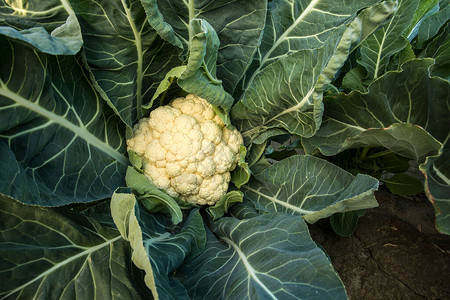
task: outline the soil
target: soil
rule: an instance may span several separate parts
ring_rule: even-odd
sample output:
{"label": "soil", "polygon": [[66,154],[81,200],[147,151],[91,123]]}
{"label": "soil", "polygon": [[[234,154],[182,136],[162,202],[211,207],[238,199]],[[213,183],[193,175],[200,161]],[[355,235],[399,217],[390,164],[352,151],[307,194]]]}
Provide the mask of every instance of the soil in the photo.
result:
{"label": "soil", "polygon": [[433,207],[424,194],[409,198],[392,195],[382,186],[375,196],[380,204],[378,208],[367,210],[365,215],[359,219],[358,226],[354,234],[349,237],[339,237],[332,229],[328,220],[323,220],[309,227],[313,239],[325,249],[346,287],[349,299],[355,300],[386,299],[450,299],[450,236],[439,234],[434,227],[435,217]]}

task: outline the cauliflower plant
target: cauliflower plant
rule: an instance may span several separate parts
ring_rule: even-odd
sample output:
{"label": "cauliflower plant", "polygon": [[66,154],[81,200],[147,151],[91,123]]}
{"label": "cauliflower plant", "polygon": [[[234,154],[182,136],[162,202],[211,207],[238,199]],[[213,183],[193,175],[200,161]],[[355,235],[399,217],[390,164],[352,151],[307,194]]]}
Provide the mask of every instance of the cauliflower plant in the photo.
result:
{"label": "cauliflower plant", "polygon": [[239,158],[239,150],[243,140],[241,135],[236,129],[229,130],[207,101],[190,93],[184,98],[176,98],[168,105],[159,107],[151,112],[149,118],[143,118],[135,125],[132,137],[127,141],[128,149],[134,152],[143,159],[143,171],[152,183],[172,196],[177,197],[191,203],[202,205],[213,205],[226,193],[231,176],[230,172],[235,168]]}

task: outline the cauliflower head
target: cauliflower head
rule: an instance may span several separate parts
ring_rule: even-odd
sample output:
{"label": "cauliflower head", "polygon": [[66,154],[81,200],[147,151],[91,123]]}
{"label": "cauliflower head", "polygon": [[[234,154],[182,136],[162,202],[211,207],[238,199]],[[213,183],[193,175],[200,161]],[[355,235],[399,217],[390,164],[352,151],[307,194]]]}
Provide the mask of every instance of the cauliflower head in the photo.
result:
{"label": "cauliflower head", "polygon": [[143,118],[134,127],[132,137],[127,140],[128,149],[136,153],[143,161],[143,171],[147,178],[160,189],[164,190],[170,195],[191,203],[202,205],[213,205],[226,193],[231,176],[230,172],[235,168],[239,158],[240,146],[243,142],[242,136],[236,129],[232,130],[228,129],[209,103],[204,99],[190,93],[187,97],[176,98],[168,105],[159,107],[151,112],[149,118]]}

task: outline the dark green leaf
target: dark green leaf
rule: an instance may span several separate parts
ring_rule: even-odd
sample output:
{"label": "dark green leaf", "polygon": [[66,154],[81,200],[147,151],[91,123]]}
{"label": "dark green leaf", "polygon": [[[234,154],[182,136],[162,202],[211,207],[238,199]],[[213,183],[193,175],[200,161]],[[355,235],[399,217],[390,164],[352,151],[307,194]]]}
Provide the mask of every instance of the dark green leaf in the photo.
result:
{"label": "dark green leaf", "polygon": [[[232,118],[243,135],[246,146],[255,141],[262,143],[261,134],[267,138],[276,134],[275,130],[286,130],[293,134],[305,137],[311,137],[317,130],[320,125],[323,110],[322,99],[323,92],[333,79],[346,60],[354,45],[363,40],[395,10],[395,4],[389,2],[366,9],[354,20],[347,26],[343,25],[333,27],[318,33],[319,37],[311,34],[306,40],[313,36],[312,44],[319,42],[316,48],[303,50],[301,32],[297,26],[304,25],[304,31],[313,28],[313,32],[317,29],[314,25],[296,20],[279,38],[261,59],[259,67],[254,71],[240,100],[232,109]],[[309,18],[316,5],[321,6],[327,4],[317,1],[312,1],[298,20]],[[326,20],[339,23],[351,16],[351,8],[346,5],[346,11],[349,15],[337,15],[327,16]],[[326,14],[327,7],[323,7],[319,14]],[[330,37],[326,42],[321,38]],[[289,23],[296,18],[285,21]],[[272,42],[277,38],[273,37]]]}
{"label": "dark green leaf", "polygon": [[126,154],[124,137],[125,126],[98,94],[90,83],[84,71],[78,56],[52,56],[37,52],[20,45],[0,39],[0,134],[3,163],[9,166],[2,171],[2,176],[8,181],[0,181],[0,191],[27,203],[48,206],[58,206],[76,202],[87,202],[109,197],[117,186],[123,183],[123,178],[128,161]]}
{"label": "dark green leaf", "polygon": [[405,196],[412,196],[417,194],[423,190],[423,184],[420,180],[409,175],[404,173],[396,174],[391,177],[385,178],[383,180],[386,185],[391,192],[398,195]]}
{"label": "dark green leaf", "polygon": [[423,20],[423,18],[427,17],[430,12],[431,14],[434,10],[438,10],[439,9],[435,6],[438,6],[439,0],[419,0],[419,4],[415,12],[411,22],[408,28],[405,30],[404,35],[407,36],[410,41],[416,36],[421,23]]}
{"label": "dark green leaf", "polygon": [[382,157],[381,161],[383,170],[384,170],[391,173],[402,173],[406,172],[409,168],[410,167],[409,160],[408,158],[402,157],[392,153],[393,154],[386,155]]}
{"label": "dark green leaf", "polygon": [[348,72],[346,74],[343,79],[342,83],[341,88],[349,92],[355,90],[363,92],[367,92],[367,88],[363,81],[366,78],[367,74],[366,70],[361,66],[359,66],[353,69],[352,69]]}
{"label": "dark green leaf", "polygon": [[390,57],[405,47],[408,43],[407,39],[402,35],[410,25],[418,4],[419,0],[398,0],[398,9],[389,22],[364,41],[361,46],[361,57],[358,61],[358,63],[365,67],[368,72],[369,77],[375,79],[382,75],[386,72],[386,68],[389,62]]}
{"label": "dark green leaf", "polygon": [[435,63],[432,67],[431,75],[438,76],[450,82],[450,22],[445,28],[442,33],[435,38],[427,47],[424,52],[425,57],[431,57],[435,59]]}
{"label": "dark green leaf", "polygon": [[443,5],[439,11],[425,18],[420,26],[418,31],[417,42],[419,48],[422,48],[425,42],[426,42],[435,36],[438,32],[442,26],[450,20],[450,3],[447,1],[446,5]]}
{"label": "dark green leaf", "polygon": [[321,118],[321,103],[314,103],[312,97],[316,82],[334,52],[333,46],[312,50],[303,50],[282,58],[264,69],[264,71],[258,74],[244,93],[241,99],[232,109],[232,119],[242,134],[247,145],[269,129],[280,128],[301,136],[312,136],[316,130]]}
{"label": "dark green leaf", "polygon": [[143,5],[146,10],[150,23],[164,39],[176,46],[184,49],[183,57],[191,48],[188,43],[194,34],[189,26],[194,18],[201,19],[212,25],[220,40],[217,59],[217,77],[223,81],[223,86],[228,93],[233,93],[236,85],[247,70],[258,45],[265,20],[267,5],[267,0],[238,0],[234,1],[222,0],[191,1],[171,0],[158,1],[154,0],[142,0]]}
{"label": "dark green leaf", "polygon": [[249,169],[248,163],[245,162],[247,151],[246,147],[241,145],[239,153],[240,157],[237,165],[235,170],[232,172],[231,177],[231,181],[235,184],[238,189],[244,184],[245,184],[249,181],[251,174],[250,167]]}
{"label": "dark green leaf", "polygon": [[353,211],[341,213],[333,214],[330,218],[330,222],[332,227],[335,232],[341,236],[346,237],[352,235],[356,229],[359,218],[365,214],[365,210],[356,210],[358,211]]}
{"label": "dark green leaf", "polygon": [[132,254],[127,242],[123,240],[117,230],[100,224],[93,219],[80,214],[74,214],[67,211],[63,214],[45,208],[24,205],[8,197],[1,195],[0,200],[0,283],[0,298],[17,299],[92,299],[96,298],[121,299],[147,299],[151,296],[148,290],[139,288],[139,282],[143,280],[135,275],[142,276],[134,271],[131,261]]}
{"label": "dark green leaf", "polygon": [[128,126],[132,127],[137,120],[141,118],[141,106],[145,104],[150,100],[158,85],[168,71],[182,62],[178,58],[178,49],[161,39],[155,30],[149,24],[144,10],[139,0],[125,0],[119,1],[101,0],[97,1],[83,0],[69,0],[80,22],[84,44],[84,55],[97,88],[101,94],[108,102],[114,110]]}
{"label": "dark green leaf", "polygon": [[358,11],[377,2],[369,0],[350,2],[331,0],[308,0],[304,1],[286,0],[270,1],[269,3],[266,24],[262,41],[257,53],[251,69],[244,81],[244,86],[250,86],[252,82],[264,68],[280,59],[300,50],[320,48],[324,46],[329,38],[336,34],[335,29],[342,25],[350,22],[356,15]]}
{"label": "dark green leaf", "polygon": [[367,146],[383,146],[400,155],[421,161],[427,156],[436,154],[442,146],[438,141],[444,141],[448,132],[443,128],[450,128],[450,112],[448,108],[450,99],[450,86],[448,82],[436,77],[430,77],[429,70],[433,63],[431,59],[407,61],[400,72],[390,72],[373,82],[369,87],[369,92],[365,94],[356,91],[348,95],[340,94],[337,98],[325,100],[325,112],[322,127],[313,138],[301,140],[308,154],[317,149],[326,155],[333,155],[345,149]]}
{"label": "dark green leaf", "polygon": [[346,299],[345,289],[327,257],[310,238],[306,224],[301,218],[279,213],[258,216],[250,219],[241,220],[234,218],[223,218],[213,224],[213,232],[222,242],[218,241],[213,234],[209,234],[206,249],[200,256],[184,266],[177,274],[193,299],[308,299],[312,298],[323,299]]}

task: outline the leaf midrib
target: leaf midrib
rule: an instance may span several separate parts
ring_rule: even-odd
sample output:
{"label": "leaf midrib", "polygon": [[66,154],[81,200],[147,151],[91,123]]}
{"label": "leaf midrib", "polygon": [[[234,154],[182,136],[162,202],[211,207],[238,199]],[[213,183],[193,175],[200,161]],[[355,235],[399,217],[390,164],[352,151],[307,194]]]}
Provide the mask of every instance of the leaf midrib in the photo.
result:
{"label": "leaf midrib", "polygon": [[260,286],[264,289],[271,298],[276,300],[277,298],[269,289],[266,285],[265,286],[257,276],[255,269],[251,266],[246,256],[239,247],[239,246],[235,244],[232,240],[224,237],[220,238],[231,246],[235,250],[246,269],[248,273],[257,283]]}
{"label": "leaf midrib", "polygon": [[291,32],[310,12],[317,4],[320,0],[313,0],[293,23],[276,41],[270,49],[269,49],[261,60],[259,66],[252,75],[252,76],[248,82],[248,86],[250,86],[255,77],[264,66],[266,62],[269,58],[272,53],[286,38]]}
{"label": "leaf midrib", "polygon": [[56,264],[51,268],[37,276],[33,279],[22,285],[16,288],[3,297],[2,299],[5,299],[10,296],[35,282],[67,264],[77,259],[86,255],[89,255],[100,249],[109,245],[122,238],[122,237],[123,236],[119,235],[118,236],[114,238],[103,243],[88,249],[73,256]]}
{"label": "leaf midrib", "polygon": [[315,211],[313,211],[305,210],[301,208],[288,203],[275,198],[269,195],[265,194],[246,185],[242,187],[262,197],[279,205],[283,206],[288,209],[290,209],[299,213],[308,215],[309,214],[315,213]]}
{"label": "leaf midrib", "polygon": [[136,98],[137,120],[141,119],[141,107],[143,102],[142,99],[143,77],[143,53],[144,55],[142,44],[141,34],[138,30],[134,21],[132,17],[130,9],[127,6],[124,0],[121,0],[126,16],[132,30],[137,53],[137,59],[136,82]]}
{"label": "leaf midrib", "polygon": [[19,105],[24,107],[44,117],[57,124],[70,130],[77,136],[85,140],[89,144],[97,148],[112,157],[120,163],[124,165],[128,165],[128,161],[127,157],[122,154],[108,144],[101,140],[90,132],[84,127],[80,127],[71,122],[64,118],[54,113],[47,110],[33,102],[29,101],[21,96],[9,90],[3,83],[0,87],[0,95],[7,97],[15,102]]}

